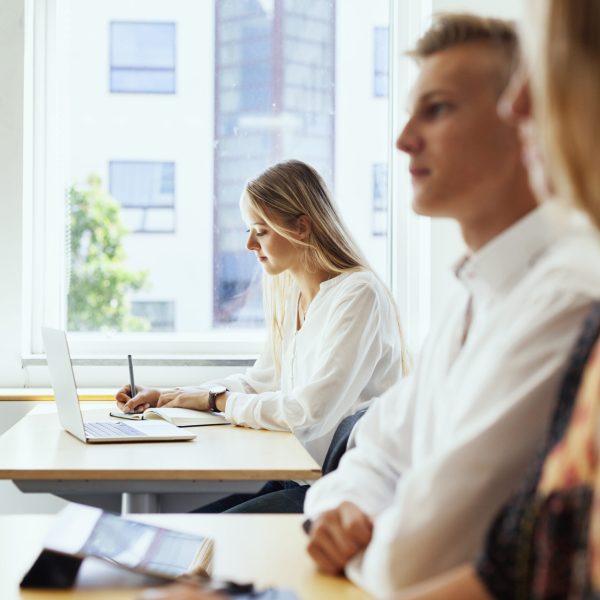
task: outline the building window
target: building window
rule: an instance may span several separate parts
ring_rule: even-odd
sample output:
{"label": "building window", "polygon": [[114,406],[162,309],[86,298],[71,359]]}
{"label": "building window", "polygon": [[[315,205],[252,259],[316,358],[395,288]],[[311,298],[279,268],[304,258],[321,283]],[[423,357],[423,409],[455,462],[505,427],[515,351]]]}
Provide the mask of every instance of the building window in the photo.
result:
{"label": "building window", "polygon": [[376,27],[374,31],[374,95],[377,97],[388,97],[388,76],[389,64],[388,41],[388,33],[389,31],[387,27]]}
{"label": "building window", "polygon": [[216,2],[215,63],[215,133],[214,172],[215,224],[213,277],[214,285],[213,324],[217,326],[231,324],[254,325],[263,323],[258,284],[260,271],[255,259],[245,248],[245,237],[240,235],[239,196],[246,180],[256,175],[273,163],[292,158],[305,161],[317,169],[329,184],[333,187],[335,123],[335,71],[336,9],[334,1],[259,2],[244,0],[238,1]]}
{"label": "building window", "polygon": [[153,93],[174,94],[176,87],[175,83],[176,71],[175,55],[176,39],[176,23],[127,22],[117,21],[110,24],[110,91],[114,93]]}
{"label": "building window", "polygon": [[171,162],[110,161],[109,168],[110,194],[121,204],[124,223],[135,233],[170,233],[175,231],[175,164]]}
{"label": "building window", "polygon": [[373,165],[372,185],[373,195],[372,232],[374,236],[386,237],[388,228],[388,165],[385,163],[378,163]]}
{"label": "building window", "polygon": [[150,324],[150,331],[157,332],[171,332],[175,331],[175,301],[132,301],[132,314],[137,317],[144,319]]}

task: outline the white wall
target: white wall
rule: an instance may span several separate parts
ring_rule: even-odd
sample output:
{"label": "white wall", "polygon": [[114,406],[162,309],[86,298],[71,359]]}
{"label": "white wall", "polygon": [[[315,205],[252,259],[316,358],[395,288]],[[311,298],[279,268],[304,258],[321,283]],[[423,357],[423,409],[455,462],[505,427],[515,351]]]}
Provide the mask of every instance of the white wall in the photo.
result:
{"label": "white wall", "polygon": [[[14,200],[22,197],[22,164],[23,66],[23,0],[2,0],[0,11],[0,273],[1,280],[0,319],[0,385],[15,385],[14,376],[20,369],[21,313],[22,256],[21,251],[21,203]],[[13,380],[10,384],[6,379],[8,373]]]}
{"label": "white wall", "polygon": [[504,18],[514,19],[518,17],[525,0],[432,0],[433,8],[433,12],[454,11],[466,11],[471,12]]}

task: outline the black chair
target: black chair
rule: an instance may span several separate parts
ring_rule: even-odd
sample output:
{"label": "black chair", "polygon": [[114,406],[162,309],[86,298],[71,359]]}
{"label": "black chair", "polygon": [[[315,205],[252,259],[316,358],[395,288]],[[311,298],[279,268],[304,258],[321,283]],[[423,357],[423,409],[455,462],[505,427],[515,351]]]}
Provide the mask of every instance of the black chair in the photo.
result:
{"label": "black chair", "polygon": [[337,469],[342,456],[346,452],[349,439],[352,431],[360,419],[365,414],[367,407],[343,419],[338,426],[335,432],[325,457],[322,469],[323,476]]}
{"label": "black chair", "polygon": [[[266,493],[238,504],[226,511],[230,513],[284,513],[299,514],[303,512],[304,499],[310,485],[299,485]],[[321,472],[326,475],[337,468],[342,457],[346,450],[351,433],[359,420],[365,413],[367,409],[365,408],[343,419],[337,427],[325,457]],[[279,482],[271,482],[267,485],[279,485]]]}

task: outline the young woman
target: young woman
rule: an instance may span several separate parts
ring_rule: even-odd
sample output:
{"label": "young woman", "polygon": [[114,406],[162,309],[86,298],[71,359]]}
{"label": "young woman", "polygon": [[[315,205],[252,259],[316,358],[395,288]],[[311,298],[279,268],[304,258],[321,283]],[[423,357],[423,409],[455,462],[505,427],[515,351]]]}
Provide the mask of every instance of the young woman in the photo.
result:
{"label": "young woman", "polygon": [[138,386],[132,399],[129,386],[125,386],[115,395],[120,408],[126,412],[143,410],[151,406],[184,407],[204,411],[212,409],[223,411],[230,422],[247,427],[292,431],[317,461],[322,463],[336,427],[342,419],[358,410],[391,386],[407,369],[407,357],[395,305],[388,290],[368,265],[346,228],[323,180],[313,168],[299,161],[289,161],[275,165],[247,184],[241,197],[240,208],[248,230],[247,249],[254,253],[265,273],[265,308],[268,340],[256,364],[245,372],[195,388],[178,388],[162,391]]}

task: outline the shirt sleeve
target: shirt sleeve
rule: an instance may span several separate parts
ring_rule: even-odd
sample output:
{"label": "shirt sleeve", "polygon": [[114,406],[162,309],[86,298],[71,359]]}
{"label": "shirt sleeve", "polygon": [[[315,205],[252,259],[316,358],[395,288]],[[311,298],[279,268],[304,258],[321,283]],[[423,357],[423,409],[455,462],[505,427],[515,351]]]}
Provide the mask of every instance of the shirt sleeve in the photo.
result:
{"label": "shirt sleeve", "polygon": [[383,352],[381,319],[382,315],[377,294],[369,285],[360,285],[350,290],[336,307],[332,307],[331,317],[325,325],[326,330],[322,338],[323,342],[315,346],[317,369],[308,380],[301,382],[288,393],[280,391],[261,391],[257,388],[257,393],[234,393],[229,395],[226,407],[226,417],[233,423],[250,427],[290,431],[294,432],[318,424],[324,430],[331,429],[347,414],[349,401],[357,399],[370,380]]}
{"label": "shirt sleeve", "polygon": [[[568,354],[591,301],[565,292],[561,297],[532,298],[528,309],[512,319],[515,334],[508,341],[500,337],[494,340],[494,361],[486,361],[485,368],[469,371],[469,399],[452,418],[436,450],[413,467],[409,450],[393,436],[407,433],[394,416],[394,405],[387,403],[387,418],[370,419],[368,432],[363,426],[359,432],[369,440],[365,443],[359,437],[353,460],[343,461],[336,475],[338,483],[346,476],[353,481],[344,482],[344,494],[337,494],[336,500],[353,501],[370,513],[384,502],[383,491],[392,487],[393,471],[387,471],[383,482],[378,484],[379,497],[373,500],[373,481],[368,478],[363,481],[344,466],[369,462],[367,455],[381,442],[387,453],[399,453],[378,459],[389,465],[397,462],[396,480],[384,508],[375,514],[373,536],[369,546],[349,563],[346,572],[350,579],[377,597],[391,595],[404,587],[421,581],[475,557],[484,537],[485,529],[498,509],[525,474],[527,466],[547,428]],[[309,492],[307,505],[309,510],[317,508],[310,501],[316,490]],[[419,400],[415,395],[412,401],[414,411]]]}
{"label": "shirt sleeve", "polygon": [[348,500],[352,501],[364,512],[372,517],[388,506],[402,472],[410,466],[410,456],[411,436],[414,415],[413,392],[414,374],[399,381],[382,396],[374,400],[364,417],[357,423],[355,435],[355,446],[344,454],[337,469],[314,483],[308,491],[305,500],[304,510],[307,517],[312,519]]}

